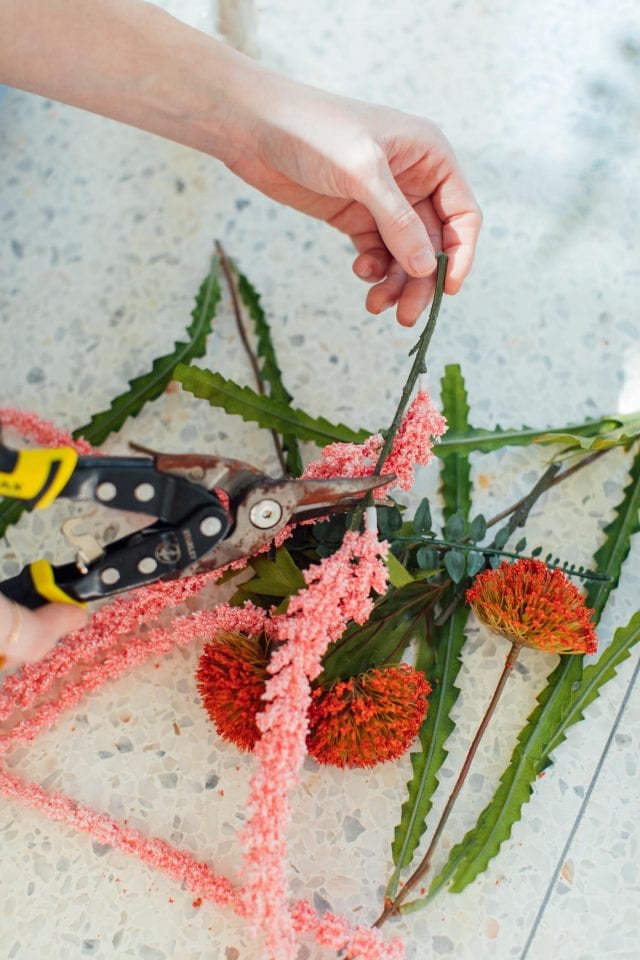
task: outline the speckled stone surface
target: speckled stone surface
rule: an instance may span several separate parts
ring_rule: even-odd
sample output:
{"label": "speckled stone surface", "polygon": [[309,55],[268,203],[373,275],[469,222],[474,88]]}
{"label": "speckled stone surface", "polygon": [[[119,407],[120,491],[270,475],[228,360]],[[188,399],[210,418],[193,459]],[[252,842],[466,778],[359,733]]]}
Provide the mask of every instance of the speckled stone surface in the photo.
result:
{"label": "speckled stone surface", "polygon": [[[442,125],[458,152],[486,214],[475,271],[460,296],[447,302],[430,352],[429,377],[435,391],[445,363],[462,363],[475,426],[557,425],[640,406],[638,223],[640,28],[635,4],[441,2],[287,4],[259,3],[257,44],[265,61],[311,83],[431,116]],[[389,420],[415,335],[396,326],[392,317],[370,318],[343,237],[259,196],[205,156],[90,115],[13,91],[0,101],[0,401],[32,409],[70,428],[84,422],[182,336],[216,236],[221,239],[262,295],[295,404],[335,420],[375,428]],[[636,653],[559,749],[504,849],[485,874],[460,895],[443,895],[428,909],[392,926],[407,939],[409,958],[629,960],[638,956],[640,889],[638,866],[640,692],[635,681]],[[199,705],[193,677],[198,650],[176,651],[94,694],[31,747],[11,754],[11,769],[177,843],[233,874],[239,864],[237,842],[251,761],[217,739]],[[254,960],[260,952],[234,917],[203,905],[156,872],[14,805],[0,808],[0,960],[95,958]],[[321,770],[308,760],[296,797],[290,843],[293,891],[364,923],[375,918],[389,867],[389,846],[409,769],[408,757],[372,772]],[[128,439],[176,451],[215,450],[273,469],[270,443],[259,431],[180,393],[163,396],[107,443],[109,451],[125,452]],[[628,461],[617,451],[555,492],[529,523],[530,541],[588,565],[625,480]],[[526,650],[446,832],[438,863],[472,823],[490,796],[552,662]],[[435,809],[442,806],[501,667],[503,648],[474,626],[469,630],[455,715],[459,733],[450,745]],[[545,464],[543,451],[514,449],[473,460],[477,510],[493,514],[526,491]],[[44,539],[52,557],[59,548],[50,519],[35,515],[20,523],[1,544],[2,576],[14,573]],[[203,362],[240,381],[251,382],[225,297]],[[639,605],[639,544],[637,537],[599,632],[603,646]],[[211,27],[212,13],[205,0],[176,0],[164,6],[201,28]],[[417,494],[436,491],[436,470],[421,473]]]}

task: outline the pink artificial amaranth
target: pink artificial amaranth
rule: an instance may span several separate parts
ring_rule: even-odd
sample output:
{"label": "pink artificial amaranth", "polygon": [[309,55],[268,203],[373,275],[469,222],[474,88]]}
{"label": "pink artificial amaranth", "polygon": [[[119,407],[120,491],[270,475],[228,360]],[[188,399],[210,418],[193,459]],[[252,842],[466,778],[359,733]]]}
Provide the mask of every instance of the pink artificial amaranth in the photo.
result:
{"label": "pink artificial amaranth", "polygon": [[[222,570],[176,581],[156,583],[99,609],[83,629],[64,639],[43,661],[26,666],[6,680],[0,694],[0,719],[17,721],[0,740],[0,753],[32,738],[90,692],[148,659],[220,629],[256,632],[264,628],[270,636],[285,642],[279,649],[266,696],[271,697],[261,717],[263,772],[274,771],[275,790],[259,795],[260,768],[253,783],[254,819],[247,824],[246,859],[260,873],[266,867],[264,878],[240,890],[202,861],[158,838],[150,838],[61,794],[49,794],[0,767],[0,793],[90,834],[96,841],[118,848],[163,871],[204,899],[230,907],[247,919],[252,905],[260,904],[271,960],[287,960],[295,953],[295,934],[308,933],[322,945],[343,945],[353,957],[362,960],[404,960],[404,950],[398,938],[385,945],[378,930],[349,926],[347,919],[328,914],[320,919],[309,904],[286,907],[285,835],[290,816],[288,789],[295,781],[304,757],[310,677],[318,674],[321,656],[328,643],[342,632],[349,618],[364,623],[370,612],[370,588],[382,593],[386,585],[386,570],[382,561],[386,548],[370,533],[349,535],[336,555],[307,572],[307,589],[293,600],[286,616],[270,619],[264,611],[248,605],[238,609],[223,605],[177,618],[169,629],[153,628],[142,637],[130,635],[139,627],[200,591],[207,582],[219,578]],[[74,442],[69,434],[30,414],[1,409],[0,420],[42,444],[75,446],[80,453],[95,453],[85,441]],[[76,667],[81,670],[79,679],[67,683],[60,695],[38,705],[30,716],[26,712],[60,680],[67,678]],[[276,881],[277,899],[266,889],[267,873]],[[260,861],[260,842],[264,841],[264,865]]]}
{"label": "pink artificial amaranth", "polygon": [[[433,405],[428,392],[422,389],[417,394],[403,418],[390,453],[382,467],[381,473],[395,473],[397,480],[390,486],[397,486],[404,490],[412,489],[414,477],[414,469],[416,465],[426,466],[432,458],[433,441],[439,439],[447,429],[446,420]],[[337,443],[326,446],[322,451],[319,459],[309,464],[302,476],[309,478],[321,478],[361,476],[371,475],[383,446],[383,438],[378,433],[368,438],[363,444]],[[382,487],[373,492],[375,498],[385,497],[390,487]]]}
{"label": "pink artificial amaranth", "polygon": [[296,783],[306,752],[310,682],[321,671],[321,658],[330,642],[342,635],[350,619],[362,623],[368,618],[371,608],[370,590],[385,591],[387,574],[383,559],[387,549],[372,532],[348,532],[338,552],[305,572],[306,589],[290,599],[286,614],[273,618],[267,633],[281,641],[267,668],[272,677],[267,682],[264,698],[268,705],[255,719],[262,734],[253,751],[259,766],[251,781],[247,806],[248,820],[241,837],[244,852],[245,906],[254,926],[264,934],[268,960],[294,960],[296,949],[293,921],[287,905],[286,850],[286,831],[291,815],[289,791]]}
{"label": "pink artificial amaranth", "polygon": [[10,407],[0,407],[0,426],[13,428],[23,436],[29,438],[46,447],[55,447],[68,446],[72,447],[79,453],[85,455],[89,454],[93,455],[99,453],[90,443],[83,438],[75,440],[69,432],[58,428],[53,424],[31,412],[18,410]]}

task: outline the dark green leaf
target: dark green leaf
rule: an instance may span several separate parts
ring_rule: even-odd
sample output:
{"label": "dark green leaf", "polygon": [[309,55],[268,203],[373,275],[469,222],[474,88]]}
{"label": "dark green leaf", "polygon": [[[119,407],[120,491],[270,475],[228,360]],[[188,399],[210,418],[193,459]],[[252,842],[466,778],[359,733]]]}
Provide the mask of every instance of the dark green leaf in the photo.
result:
{"label": "dark green leaf", "polygon": [[322,684],[340,678],[347,678],[361,673],[379,664],[406,647],[415,631],[415,623],[439,592],[437,587],[423,580],[409,583],[405,586],[393,589],[376,603],[369,621],[361,626],[351,624],[340,639],[331,645],[323,659],[323,672],[319,680]]}
{"label": "dark green leaf", "polygon": [[[272,339],[270,328],[260,301],[260,296],[244,274],[238,271],[234,264],[238,278],[238,291],[252,318],[257,338],[257,354],[263,379],[269,386],[269,395],[274,399],[287,404],[291,404],[292,398],[285,388]],[[304,468],[296,435],[282,435],[282,447],[286,457],[287,470],[291,476],[299,476]]]}
{"label": "dark green leaf", "polygon": [[543,547],[539,546],[537,547],[531,551],[531,556],[535,558],[537,558],[542,552]]}
{"label": "dark green leaf", "polygon": [[279,547],[272,559],[265,555],[260,555],[251,559],[250,564],[254,571],[254,576],[249,580],[243,582],[238,588],[232,599],[233,604],[238,604],[249,599],[260,604],[263,597],[273,600],[289,597],[305,587],[304,577],[289,553],[284,547]]}
{"label": "dark green leaf", "polygon": [[484,566],[485,562],[485,558],[482,553],[474,551],[470,551],[467,558],[467,576],[472,577],[476,575]]}
{"label": "dark green leaf", "polygon": [[381,539],[391,539],[394,533],[402,527],[402,515],[397,507],[385,507],[377,506],[377,519],[378,529]]}
{"label": "dark green leaf", "polygon": [[443,559],[444,565],[454,583],[459,583],[464,576],[466,564],[466,559],[464,554],[458,549],[446,551]]}
{"label": "dark green leaf", "polygon": [[501,845],[510,835],[513,824],[520,818],[522,806],[528,801],[536,776],[549,765],[549,755],[565,738],[567,729],[581,719],[587,706],[596,699],[605,683],[614,676],[619,665],[628,658],[630,649],[640,640],[640,611],[637,611],[625,627],[618,628],[610,645],[597,661],[582,672],[582,657],[564,656],[538,699],[538,704],[520,736],[509,766],[501,778],[499,787],[491,801],[481,814],[475,826],[453,850],[443,871],[434,881],[429,892],[429,898],[452,877],[451,892],[460,892],[480,874],[499,850]]}
{"label": "dark green leaf", "polygon": [[497,549],[502,549],[508,541],[510,536],[510,532],[507,526],[505,526],[497,531],[494,538],[494,544]]}
{"label": "dark green leaf", "polygon": [[473,542],[476,543],[480,541],[485,537],[487,528],[485,517],[481,514],[478,514],[471,522],[469,526],[468,535],[469,539]]}
{"label": "dark green leaf", "polygon": [[[627,658],[630,647],[640,639],[640,612],[634,615],[627,626],[616,631],[611,645],[594,664],[583,671],[583,656],[563,656],[538,698],[538,704],[519,736],[510,764],[503,774],[496,793],[477,821],[476,825],[452,851],[446,865],[430,887],[429,898],[453,877],[452,890],[460,891],[485,869],[502,844],[510,835],[513,824],[519,819],[522,806],[527,802],[537,775],[551,763],[550,754],[565,738],[567,729],[581,718],[585,707],[595,699],[600,689],[615,672],[617,665]],[[606,539],[595,555],[599,571],[612,579],[608,583],[593,582],[588,586],[587,604],[594,608],[594,621],[600,619],[611,591],[618,581],[622,564],[629,551],[630,537],[639,530],[640,490],[640,453],[632,464],[630,481],[616,510],[616,516],[605,530]]]}
{"label": "dark green leaf", "polygon": [[460,513],[455,513],[450,516],[445,525],[443,531],[445,539],[451,540],[455,541],[461,539],[464,535],[466,527],[466,522]]}
{"label": "dark green leaf", "polygon": [[470,427],[465,430],[450,428],[434,449],[437,455],[444,458],[454,454],[468,454],[475,451],[486,453],[506,446],[527,445],[537,441],[541,437],[552,433],[557,435],[563,433],[591,437],[608,433],[619,428],[624,428],[630,433],[635,433],[640,425],[640,413],[607,416],[600,419],[577,424],[572,424],[550,430],[541,430],[528,427],[502,429],[499,425],[492,430],[478,429]]}
{"label": "dark green leaf", "polygon": [[[465,627],[468,615],[468,608],[460,606],[446,624],[437,628],[431,624],[429,629],[430,655],[435,655],[435,662],[428,675],[432,688],[427,716],[419,735],[421,749],[411,755],[413,773],[408,785],[408,796],[402,807],[401,820],[395,830],[392,852],[395,869],[387,889],[387,895],[393,897],[396,893],[402,869],[409,866],[426,827],[426,822],[432,806],[432,797],[438,785],[438,773],[448,754],[445,745],[454,728],[451,713],[459,694],[456,682],[461,663],[460,654],[465,641]],[[419,645],[418,666],[428,661],[422,659]]]}
{"label": "dark green leaf", "polygon": [[435,569],[439,567],[440,563],[437,550],[432,546],[424,546],[419,548],[416,554],[416,561],[420,569],[427,570]]}
{"label": "dark green leaf", "polygon": [[523,538],[518,541],[514,548],[514,553],[519,553],[525,549],[526,545],[526,538]]}
{"label": "dark green leaf", "polygon": [[294,435],[299,439],[316,443],[319,447],[337,441],[352,442],[361,442],[369,435],[364,431],[354,431],[341,424],[333,424],[321,417],[315,418],[270,397],[260,395],[248,387],[242,387],[218,374],[193,366],[187,367],[181,364],[175,370],[175,377],[186,390],[216,406],[222,407],[228,414],[241,416],[245,421],[258,423],[262,427],[275,430],[283,434]]}
{"label": "dark green leaf", "polygon": [[[471,499],[470,467],[466,451],[448,454],[442,461],[440,473],[444,516],[446,520],[455,513],[460,513],[465,519],[469,515]],[[442,411],[448,422],[448,436],[451,431],[464,435],[469,430],[468,417],[469,410],[465,385],[459,364],[446,365],[441,384]],[[440,452],[440,443],[436,449]]]}
{"label": "dark green leaf", "polygon": [[413,522],[413,528],[416,534],[430,533],[432,526],[432,520],[430,506],[428,499],[424,497],[416,510]]}
{"label": "dark green leaf", "polygon": [[210,272],[203,282],[197,295],[191,323],[187,329],[188,339],[184,342],[176,342],[172,352],[154,360],[149,371],[131,381],[127,391],[113,400],[108,410],[93,416],[87,425],[74,429],[73,438],[83,437],[95,446],[101,445],[110,433],[119,430],[127,419],[138,415],[146,403],[160,396],[173,377],[174,370],[178,364],[188,364],[193,358],[205,355],[206,341],[220,296],[220,289],[217,277],[218,265],[216,258]]}

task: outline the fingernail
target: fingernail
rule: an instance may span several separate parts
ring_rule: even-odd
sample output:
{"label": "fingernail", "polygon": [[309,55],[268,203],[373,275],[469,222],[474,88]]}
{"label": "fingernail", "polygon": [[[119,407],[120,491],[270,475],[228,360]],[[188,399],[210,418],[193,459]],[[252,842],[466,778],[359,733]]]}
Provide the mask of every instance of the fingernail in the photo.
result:
{"label": "fingernail", "polygon": [[372,266],[370,262],[367,262],[363,265],[358,267],[357,272],[358,276],[363,279],[367,279],[372,275],[373,271]]}
{"label": "fingernail", "polygon": [[413,273],[423,276],[432,273],[436,266],[436,261],[434,256],[429,250],[424,250],[419,253],[409,258],[409,265]]}

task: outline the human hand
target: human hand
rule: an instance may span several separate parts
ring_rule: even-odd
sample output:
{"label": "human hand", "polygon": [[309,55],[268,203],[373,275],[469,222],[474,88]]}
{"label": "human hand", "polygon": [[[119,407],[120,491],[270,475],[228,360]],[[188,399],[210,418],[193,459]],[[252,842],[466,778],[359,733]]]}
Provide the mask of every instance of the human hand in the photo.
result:
{"label": "human hand", "polygon": [[34,662],[45,656],[65,634],[80,628],[86,622],[86,611],[79,607],[60,603],[48,604],[37,611],[33,611],[20,607],[0,594],[0,668],[4,666],[12,667],[27,662]]}
{"label": "human hand", "polygon": [[365,302],[369,311],[378,314],[397,303],[397,320],[403,325],[412,326],[434,296],[436,269],[435,252],[442,250],[449,256],[444,292],[456,294],[470,270],[481,223],[481,212],[460,170],[449,142],[430,120],[332,95],[267,72],[251,100],[250,141],[227,164],[232,171],[268,196],[325,221],[350,236],[358,254],[352,267],[357,276],[373,284]]}

